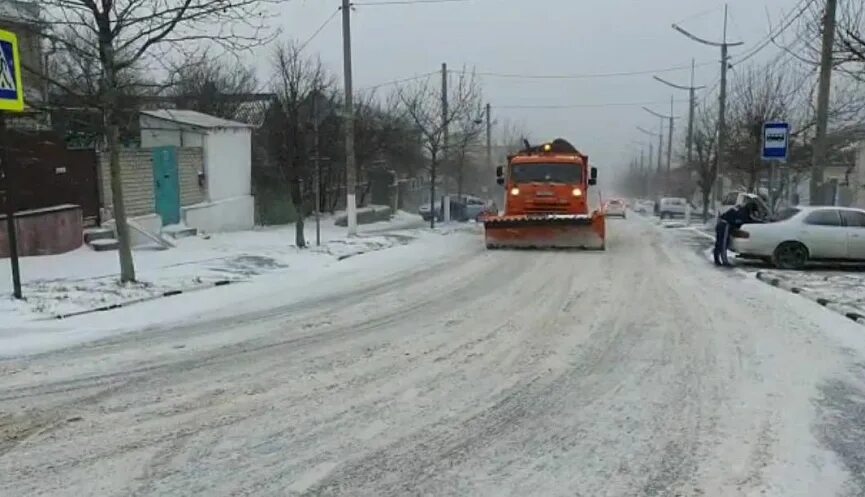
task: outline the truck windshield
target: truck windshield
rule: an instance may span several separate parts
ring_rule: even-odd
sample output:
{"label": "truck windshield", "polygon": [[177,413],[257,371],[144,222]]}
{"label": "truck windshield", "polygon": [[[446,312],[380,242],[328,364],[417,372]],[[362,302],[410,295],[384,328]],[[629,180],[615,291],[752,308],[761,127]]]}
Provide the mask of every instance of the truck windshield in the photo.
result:
{"label": "truck windshield", "polygon": [[553,163],[547,164],[541,163],[539,164],[522,164],[512,166],[511,173],[511,181],[515,183],[529,183],[533,182],[554,183],[577,184],[581,183],[582,179],[582,168],[574,164],[561,164]]}

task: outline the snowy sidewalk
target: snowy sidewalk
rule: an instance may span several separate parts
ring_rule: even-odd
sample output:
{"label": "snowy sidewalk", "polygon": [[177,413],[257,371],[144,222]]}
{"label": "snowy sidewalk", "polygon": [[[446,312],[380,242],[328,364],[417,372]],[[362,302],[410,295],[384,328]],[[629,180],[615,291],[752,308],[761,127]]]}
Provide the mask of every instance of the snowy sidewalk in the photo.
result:
{"label": "snowy sidewalk", "polygon": [[[11,325],[36,319],[53,318],[205,288],[250,280],[259,275],[281,271],[313,271],[353,256],[411,243],[419,236],[422,220],[417,216],[401,212],[390,221],[360,226],[360,236],[349,239],[345,237],[345,229],[334,226],[332,218],[322,222],[322,246],[301,250],[294,246],[294,225],[258,229],[242,232],[218,234],[177,240],[176,248],[162,251],[137,249],[134,253],[138,283],[120,285],[118,281],[118,260],[116,252],[95,252],[85,247],[69,253],[52,256],[30,257],[21,259],[24,303],[11,298],[11,270],[7,259],[0,262],[0,322]],[[315,224],[308,222],[304,228],[308,243],[315,244]]]}

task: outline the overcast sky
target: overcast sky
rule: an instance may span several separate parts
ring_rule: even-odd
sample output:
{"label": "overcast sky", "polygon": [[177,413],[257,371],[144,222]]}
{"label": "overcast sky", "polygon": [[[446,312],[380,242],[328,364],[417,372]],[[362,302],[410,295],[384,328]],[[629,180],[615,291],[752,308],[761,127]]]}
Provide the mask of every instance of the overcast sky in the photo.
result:
{"label": "overcast sky", "polygon": [[[357,0],[352,22],[355,87],[360,88],[438,70],[443,61],[453,68],[474,67],[480,72],[513,73],[532,75],[574,75],[639,71],[689,65],[691,58],[697,59],[697,84],[716,84],[719,72],[719,50],[692,42],[670,28],[673,22],[704,38],[721,38],[724,2],[713,0],[474,0],[450,3],[374,6],[363,6],[363,0]],[[634,152],[630,141],[649,139],[634,128],[638,124],[656,131],[659,122],[636,105],[553,109],[513,109],[508,106],[535,105],[571,105],[652,102],[659,112],[668,112],[671,93],[676,92],[676,114],[687,115],[686,92],[679,93],[652,80],[651,75],[567,80],[541,80],[483,77],[485,97],[493,106],[494,118],[519,121],[538,142],[560,136],[570,140],[600,166],[614,167],[626,163]],[[774,23],[800,4],[800,0],[730,0],[729,39],[746,41],[745,46],[730,53],[743,53],[763,40],[768,30],[767,12]],[[286,35],[304,41],[337,9],[340,0],[293,0],[284,7],[279,22]],[[341,22],[337,15],[307,47],[312,54],[317,52],[332,71],[342,78]],[[662,73],[665,78],[684,84],[688,82],[690,70]],[[774,57],[779,50],[770,44],[753,61]]]}

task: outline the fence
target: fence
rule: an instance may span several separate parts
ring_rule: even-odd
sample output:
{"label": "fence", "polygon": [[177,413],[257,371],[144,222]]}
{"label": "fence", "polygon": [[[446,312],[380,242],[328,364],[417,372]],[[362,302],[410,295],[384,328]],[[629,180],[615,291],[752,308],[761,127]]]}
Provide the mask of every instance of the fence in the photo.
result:
{"label": "fence", "polygon": [[14,166],[14,181],[16,210],[40,209],[65,204],[74,204],[80,206],[86,222],[93,224],[99,223],[100,201],[97,156],[94,150],[69,150],[58,136],[49,132],[25,132],[9,129],[9,150]]}

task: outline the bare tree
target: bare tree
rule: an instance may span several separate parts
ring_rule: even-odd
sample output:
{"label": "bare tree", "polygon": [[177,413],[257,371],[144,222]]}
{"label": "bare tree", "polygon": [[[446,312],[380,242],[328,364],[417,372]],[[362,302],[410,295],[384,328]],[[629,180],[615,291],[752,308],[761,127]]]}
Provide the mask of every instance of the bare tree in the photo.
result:
{"label": "bare tree", "polygon": [[208,52],[204,52],[193,61],[183,61],[174,68],[174,75],[169,93],[176,98],[180,107],[228,119],[238,119],[244,102],[249,99],[259,86],[253,69],[236,59],[227,60],[213,57]]}
{"label": "bare tree", "polygon": [[55,45],[84,60],[91,60],[98,76],[98,105],[102,112],[106,138],[105,143],[109,156],[111,193],[119,243],[121,282],[135,281],[135,272],[126,217],[119,159],[121,90],[123,72],[134,67],[149,69],[171,58],[171,52],[184,47],[201,47],[203,43],[215,42],[230,50],[247,48],[261,43],[267,36],[262,20],[264,5],[279,0],[40,0],[44,20],[41,34]]}
{"label": "bare tree", "polygon": [[800,89],[785,73],[762,66],[750,66],[737,69],[734,75],[731,91],[728,119],[729,136],[725,155],[729,160],[728,171],[738,173],[738,179],[748,191],[755,191],[761,172],[767,170],[762,161],[761,156],[764,123],[777,120],[786,120],[798,129],[801,121],[796,114],[796,109],[801,108]]}
{"label": "bare tree", "polygon": [[304,219],[309,210],[304,200],[304,185],[309,183],[310,177],[308,163],[309,151],[309,126],[311,122],[311,99],[324,94],[333,84],[333,77],[328,75],[317,57],[307,57],[301,53],[301,48],[293,43],[285,43],[276,47],[273,56],[274,83],[273,90],[276,96],[275,115],[274,120],[269,123],[270,131],[273,135],[271,142],[274,146],[279,166],[284,172],[289,185],[291,198],[297,215],[295,243],[298,248],[306,247],[304,232]]}
{"label": "bare tree", "polygon": [[531,137],[526,130],[524,124],[506,120],[501,127],[501,133],[499,139],[499,145],[508,153],[515,153],[524,148],[525,139],[531,141]]}
{"label": "bare tree", "polygon": [[429,160],[431,228],[435,226],[436,181],[437,169],[444,153],[445,136],[451,126],[467,116],[472,116],[480,106],[481,89],[475,74],[464,70],[459,72],[455,84],[449,85],[447,113],[445,113],[440,89],[428,79],[419,82],[413,86],[397,89],[398,95],[403,111],[420,135],[421,141]]}
{"label": "bare tree", "polygon": [[475,108],[467,108],[465,113],[457,118],[455,136],[451,136],[451,144],[454,170],[453,174],[456,178],[458,196],[461,197],[464,192],[464,186],[467,162],[471,159],[471,155],[480,144],[479,140],[484,129],[483,109],[479,96],[474,103]]}
{"label": "bare tree", "polygon": [[846,62],[851,62],[859,66],[860,76],[865,76],[865,6],[859,1],[848,1],[841,3],[841,10],[838,22],[838,37],[840,56],[841,61]]}
{"label": "bare tree", "polygon": [[711,193],[715,184],[718,164],[717,143],[717,110],[712,106],[703,106],[696,108],[693,133],[693,157],[690,166],[697,174],[697,185],[701,193],[703,209],[702,214],[704,222],[708,220],[708,210]]}

